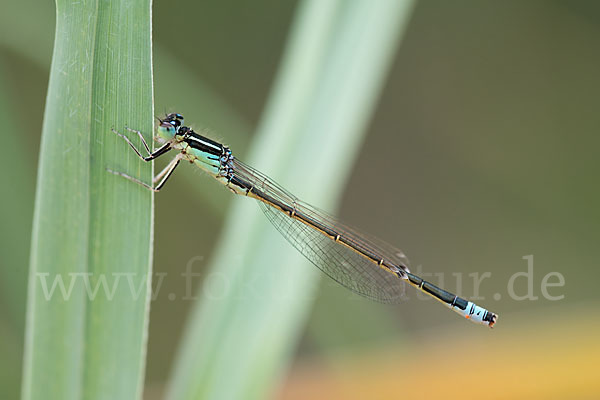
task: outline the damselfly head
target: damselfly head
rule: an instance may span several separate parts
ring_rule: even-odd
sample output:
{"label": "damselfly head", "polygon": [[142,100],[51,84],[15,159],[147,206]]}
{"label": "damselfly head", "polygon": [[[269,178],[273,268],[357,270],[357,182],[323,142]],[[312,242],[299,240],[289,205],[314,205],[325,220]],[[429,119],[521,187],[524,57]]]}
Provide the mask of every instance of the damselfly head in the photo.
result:
{"label": "damselfly head", "polygon": [[178,113],[171,113],[166,115],[164,119],[159,119],[160,124],[158,130],[159,135],[166,140],[172,140],[179,131],[183,123],[184,119],[182,115]]}
{"label": "damselfly head", "polygon": [[178,113],[170,113],[166,115],[164,119],[160,120],[159,120],[161,124],[169,124],[177,128],[178,127],[182,125],[183,125],[184,119],[183,115]]}

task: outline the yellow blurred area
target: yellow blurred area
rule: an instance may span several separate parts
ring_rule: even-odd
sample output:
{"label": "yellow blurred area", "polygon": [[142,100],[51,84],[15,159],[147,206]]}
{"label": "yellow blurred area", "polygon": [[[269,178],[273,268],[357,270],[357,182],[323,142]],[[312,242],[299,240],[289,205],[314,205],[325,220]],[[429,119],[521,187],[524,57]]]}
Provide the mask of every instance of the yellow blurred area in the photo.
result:
{"label": "yellow blurred area", "polygon": [[406,342],[389,342],[385,350],[363,356],[324,362],[307,361],[293,369],[278,398],[284,400],[315,398],[357,399],[420,398],[469,399],[600,399],[600,342],[597,337],[600,326],[599,304],[586,304],[553,313],[547,309],[532,319],[533,313],[501,316],[497,327],[487,332],[475,326],[468,336],[459,337],[450,329],[441,336],[440,329],[420,333],[407,350]]}

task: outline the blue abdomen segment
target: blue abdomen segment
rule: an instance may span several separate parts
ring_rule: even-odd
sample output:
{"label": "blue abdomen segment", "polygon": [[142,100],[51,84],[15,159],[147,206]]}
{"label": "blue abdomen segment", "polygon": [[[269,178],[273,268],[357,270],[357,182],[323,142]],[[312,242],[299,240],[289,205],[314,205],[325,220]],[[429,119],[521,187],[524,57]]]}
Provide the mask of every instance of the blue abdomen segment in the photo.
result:
{"label": "blue abdomen segment", "polygon": [[464,317],[475,323],[485,325],[489,325],[491,328],[495,324],[498,316],[490,312],[486,309],[475,304],[469,301],[464,309],[450,304],[450,308]]}

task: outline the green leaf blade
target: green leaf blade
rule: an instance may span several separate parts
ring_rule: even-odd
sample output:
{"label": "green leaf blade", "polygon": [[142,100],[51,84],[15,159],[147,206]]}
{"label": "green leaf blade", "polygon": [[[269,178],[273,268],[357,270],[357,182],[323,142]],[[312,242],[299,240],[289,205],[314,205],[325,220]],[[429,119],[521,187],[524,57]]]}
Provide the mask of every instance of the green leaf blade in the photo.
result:
{"label": "green leaf blade", "polygon": [[[149,278],[151,270],[153,196],[149,191],[105,171],[107,167],[123,171],[148,182],[152,176],[152,167],[141,162],[123,141],[111,132],[111,128],[122,130],[125,125],[141,129],[150,142],[153,122],[150,22],[150,5],[149,1],[89,2],[69,3],[57,1],[57,31],[45,114],[38,176],[31,257],[23,393],[24,399],[140,398],[143,381],[149,298]],[[52,283],[61,278],[67,292],[65,297],[57,285],[51,296]]]}

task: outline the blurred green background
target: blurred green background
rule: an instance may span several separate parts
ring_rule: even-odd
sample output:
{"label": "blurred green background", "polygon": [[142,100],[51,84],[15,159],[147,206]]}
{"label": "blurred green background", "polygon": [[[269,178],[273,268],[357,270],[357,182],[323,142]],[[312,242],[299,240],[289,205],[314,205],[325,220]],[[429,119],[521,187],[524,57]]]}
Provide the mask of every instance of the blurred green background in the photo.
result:
{"label": "blurred green background", "polygon": [[[444,397],[592,398],[600,392],[600,377],[595,362],[600,354],[595,332],[600,326],[596,282],[600,277],[597,258],[600,219],[599,150],[597,95],[600,91],[600,3],[593,1],[486,2],[429,0],[417,2],[338,212],[343,219],[405,250],[414,270],[433,274],[430,279],[500,314],[498,326],[492,331],[467,323],[441,306],[407,291],[410,299],[396,307],[362,300],[324,278],[292,366],[276,398],[379,398],[397,396],[418,397],[424,388]],[[297,5],[295,1],[178,1],[154,3],[155,112],[179,111],[196,127],[206,127],[243,158],[271,87]],[[5,123],[3,137],[0,255],[0,398],[15,398],[19,394],[30,234],[38,147],[52,49],[54,4],[28,0],[5,4],[0,19],[0,114]],[[191,168],[182,168],[156,200],[155,274],[167,274],[152,304],[145,395],[147,399],[162,398],[191,301],[182,300],[188,290],[180,275],[191,261],[196,273],[208,264],[230,202],[240,201]],[[547,288],[550,295],[565,297],[550,301],[541,289],[545,275],[556,272],[564,277],[564,286]],[[522,276],[514,280],[514,294],[524,296],[531,287],[535,300],[520,300],[511,295],[511,276],[527,271],[529,255],[533,255],[532,281]],[[195,210],[188,225],[172,217],[172,206],[190,205]],[[490,274],[476,290],[472,279]]]}

